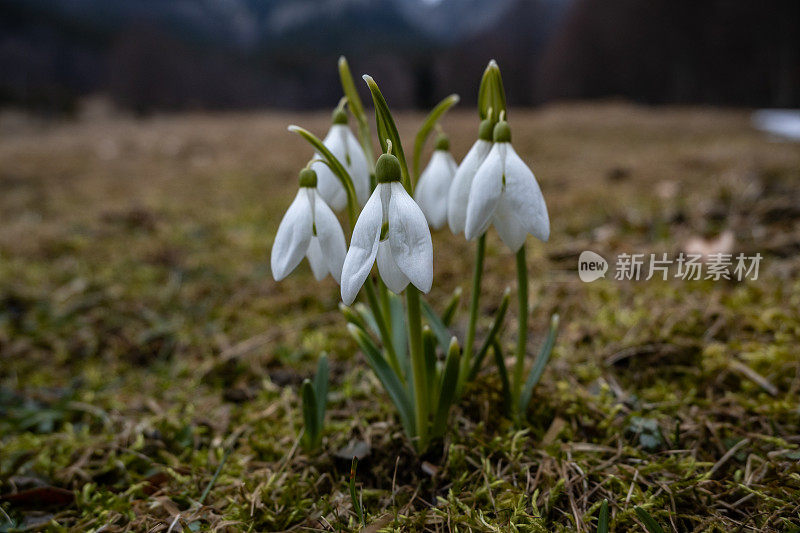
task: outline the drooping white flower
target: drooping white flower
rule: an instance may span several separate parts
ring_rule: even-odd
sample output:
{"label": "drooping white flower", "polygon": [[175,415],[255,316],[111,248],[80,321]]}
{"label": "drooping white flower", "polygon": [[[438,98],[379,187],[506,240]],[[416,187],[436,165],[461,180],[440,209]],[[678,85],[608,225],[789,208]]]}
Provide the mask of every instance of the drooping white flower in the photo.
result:
{"label": "drooping white flower", "polygon": [[529,233],[543,241],[548,241],[550,229],[547,208],[539,186],[532,172],[516,153],[510,142],[511,136],[507,122],[501,120],[494,128],[494,144],[490,152],[476,174],[470,190],[466,216],[465,235],[467,239],[471,240],[483,234],[490,225],[494,225],[503,242],[514,252],[520,249]]}
{"label": "drooping white flower", "polygon": [[317,190],[317,176],[313,170],[306,168],[300,172],[298,193],[280,223],[271,252],[271,270],[276,281],[282,280],[297,267],[304,257],[307,257],[315,278],[319,281],[329,274],[340,284],[342,267],[346,253],[346,245],[344,235],[338,220],[332,210],[322,199]]}
{"label": "drooping white flower", "polygon": [[431,289],[433,274],[433,255],[431,235],[424,214],[400,183],[400,165],[396,157],[390,154],[383,154],[378,160],[376,167],[377,186],[364,207],[354,227],[349,250],[344,261],[341,284],[341,296],[346,305],[352,304],[376,261],[380,275],[388,288],[398,294],[410,283],[426,294]]}
{"label": "drooping white flower", "polygon": [[[343,109],[337,108],[333,114],[333,123],[323,142],[325,146],[342,164],[351,176],[359,205],[363,206],[367,199],[370,189],[369,165],[359,143],[348,126],[347,115]],[[347,195],[344,187],[330,168],[323,162],[317,161],[310,167],[318,174],[318,192],[329,206],[336,211],[340,211],[347,206]]]}
{"label": "drooping white flower", "polygon": [[447,216],[449,226],[453,234],[457,235],[465,230],[467,204],[471,187],[475,176],[480,166],[488,155],[492,147],[492,121],[487,119],[481,122],[479,130],[479,138],[470,149],[459,166],[454,176],[449,190],[447,204]]}
{"label": "drooping white flower", "polygon": [[447,221],[447,203],[450,186],[457,167],[455,162],[449,151],[449,141],[446,136],[440,135],[437,141],[436,146],[429,163],[422,173],[414,191],[414,198],[427,219],[430,226],[436,230],[442,228]]}

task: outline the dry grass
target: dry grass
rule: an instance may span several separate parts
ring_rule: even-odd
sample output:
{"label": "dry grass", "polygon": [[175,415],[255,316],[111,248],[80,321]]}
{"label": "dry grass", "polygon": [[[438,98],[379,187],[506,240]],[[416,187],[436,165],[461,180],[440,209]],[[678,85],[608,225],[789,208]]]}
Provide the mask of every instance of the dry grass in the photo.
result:
{"label": "dry grass", "polygon": [[[800,527],[800,439],[798,339],[800,335],[800,152],[795,145],[772,143],[749,128],[747,113],[704,109],[656,109],[607,104],[559,106],[510,113],[515,147],[535,170],[550,207],[554,235],[547,245],[530,242],[533,353],[552,311],[560,312],[563,326],[552,362],[535,393],[527,427],[521,432],[499,416],[499,383],[488,366],[454,414],[443,452],[425,458],[439,467],[436,476],[425,474],[406,444],[388,400],[341,326],[337,286],[329,279],[317,285],[305,265],[279,285],[272,281],[267,263],[272,236],[295,190],[296,172],[311,155],[305,143],[284,128],[296,122],[322,135],[328,115],[267,114],[159,116],[141,121],[118,118],[59,124],[0,122],[0,494],[37,488],[49,506],[30,496],[1,504],[0,528],[102,531],[349,529],[356,527],[345,482],[349,464],[340,464],[332,453],[354,439],[369,442],[372,454],[359,466],[359,481],[370,523],[406,530],[593,530],[600,501],[609,498],[616,531],[641,530],[632,506],[643,505],[664,527],[680,531],[784,531]],[[575,272],[578,252],[590,248],[610,258],[621,252],[677,252],[688,238],[713,236],[728,228],[735,236],[734,251],[763,253],[759,281],[733,282],[644,281],[580,283]],[[332,353],[332,389],[323,453],[308,457],[294,447],[301,421],[297,386],[323,349]],[[443,232],[435,235],[435,306],[459,284],[467,290],[472,245]],[[513,260],[492,233],[489,240],[481,332],[485,331],[504,286],[514,283]],[[460,111],[444,120],[457,158],[463,156],[477,132],[474,116]],[[421,115],[400,115],[399,123],[408,144]],[[227,450],[231,453],[205,502],[197,502]],[[463,311],[454,330],[463,333]]]}

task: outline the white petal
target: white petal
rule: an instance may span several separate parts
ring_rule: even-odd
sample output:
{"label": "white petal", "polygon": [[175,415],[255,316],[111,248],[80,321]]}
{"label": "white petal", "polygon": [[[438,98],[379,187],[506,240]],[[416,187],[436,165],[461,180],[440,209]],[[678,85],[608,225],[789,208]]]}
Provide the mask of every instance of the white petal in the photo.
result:
{"label": "white petal", "polygon": [[475,175],[491,149],[492,143],[479,139],[472,146],[455,172],[449,191],[447,204],[448,208],[448,223],[452,232],[457,235],[465,230],[466,209],[470,191]]}
{"label": "white petal", "polygon": [[501,197],[492,221],[501,239],[511,251],[516,253],[524,243],[528,233],[522,223],[508,204],[508,199],[505,192]]}
{"label": "white petal", "polygon": [[347,152],[349,156],[349,163],[346,167],[353,181],[355,191],[359,205],[363,206],[369,197],[370,191],[370,182],[369,165],[360,144],[349,128],[343,125],[339,125],[346,129],[345,138],[346,138]]}
{"label": "white petal", "polygon": [[414,192],[415,200],[425,215],[428,222],[433,229],[440,229],[447,222],[447,197],[454,172],[455,164],[449,152],[436,150],[433,154],[430,162],[421,175]]}
{"label": "white petal", "polygon": [[398,294],[405,289],[409,282],[408,278],[399,268],[392,255],[390,245],[388,239],[379,243],[377,257],[377,262],[380,275],[387,287],[393,292]]}
{"label": "white petal", "polygon": [[[336,211],[340,211],[345,208],[347,204],[346,193],[344,188],[336,176],[325,163],[319,161],[312,164],[311,169],[315,171],[317,175],[317,189],[318,193],[331,208]],[[321,154],[316,154],[315,157],[322,159]]]}
{"label": "white petal", "polygon": [[505,189],[503,195],[508,207],[514,214],[528,233],[543,241],[548,241],[550,230],[548,211],[542,193],[533,173],[517,154],[512,146],[508,144],[505,161]]}
{"label": "white petal", "polygon": [[379,185],[370,197],[359,216],[353,230],[350,246],[344,261],[341,278],[341,294],[344,303],[348,305],[352,304],[369,273],[374,263],[377,252],[383,216],[383,210],[381,205],[380,192],[384,185]]}
{"label": "white petal", "polygon": [[305,188],[300,188],[295,198],[285,214],[278,228],[271,252],[271,269],[275,280],[279,281],[283,279],[297,267],[306,253],[312,234],[312,220],[309,197]]}
{"label": "white petal", "polygon": [[343,263],[347,252],[345,238],[340,224],[334,213],[331,210],[317,195],[316,202],[315,224],[320,252],[326,266],[326,271],[330,273],[337,283],[340,283]]}
{"label": "white petal", "polygon": [[489,154],[477,172],[470,191],[467,207],[465,230],[465,236],[469,241],[484,234],[492,220],[502,192],[503,161],[505,148],[505,143],[497,143],[492,148]]}
{"label": "white petal", "polygon": [[317,281],[319,281],[325,278],[329,271],[328,266],[325,260],[324,255],[320,247],[320,241],[318,237],[312,237],[306,255],[312,270],[312,272]]}
{"label": "white petal", "polygon": [[393,258],[400,269],[417,288],[425,293],[429,292],[432,284],[433,274],[433,255],[431,235],[424,214],[399,182],[391,182],[391,195],[389,203],[389,230],[388,238]]}

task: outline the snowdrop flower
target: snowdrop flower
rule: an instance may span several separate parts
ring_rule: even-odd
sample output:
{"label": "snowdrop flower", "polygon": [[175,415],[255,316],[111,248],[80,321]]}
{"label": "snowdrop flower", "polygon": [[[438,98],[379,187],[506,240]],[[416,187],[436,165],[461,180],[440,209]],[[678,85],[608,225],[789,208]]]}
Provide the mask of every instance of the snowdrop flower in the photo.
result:
{"label": "snowdrop flower", "polygon": [[449,139],[444,135],[440,135],[437,141],[435,149],[428,165],[422,173],[414,191],[414,198],[427,219],[429,224],[433,229],[437,230],[443,227],[447,220],[447,202],[450,185],[457,168],[455,161],[449,152]]}
{"label": "snowdrop flower", "polygon": [[426,294],[431,289],[433,274],[433,255],[431,235],[424,214],[400,182],[401,169],[398,159],[392,154],[382,154],[376,164],[377,186],[364,207],[354,227],[349,250],[345,258],[342,272],[341,293],[344,304],[352,304],[376,261],[380,275],[388,288],[398,294],[410,283]]}
{"label": "snowdrop flower", "polygon": [[528,232],[544,242],[548,240],[550,231],[548,212],[540,189],[531,170],[524,163],[512,147],[510,129],[506,121],[501,119],[494,128],[493,136],[494,144],[485,160],[478,170],[469,193],[466,216],[465,235],[469,241],[485,233],[490,224],[494,225],[503,242],[514,252],[518,251],[524,243]]}
{"label": "snowdrop flower", "polygon": [[[340,106],[333,112],[332,125],[323,143],[342,164],[351,176],[358,203],[363,206],[369,194],[370,188],[370,180],[368,163],[360,145],[348,126],[348,118],[346,113]],[[318,175],[318,192],[331,208],[336,211],[340,211],[347,206],[347,195],[344,187],[330,168],[320,160],[310,166]]]}
{"label": "snowdrop flower", "polygon": [[447,215],[449,227],[454,235],[464,232],[466,220],[466,211],[470,190],[475,176],[480,166],[488,155],[492,147],[492,132],[493,124],[489,118],[481,122],[479,130],[479,138],[470,149],[459,166],[453,178],[447,201]]}
{"label": "snowdrop flower", "polygon": [[282,280],[297,267],[304,257],[307,257],[315,278],[319,281],[329,274],[340,284],[342,267],[346,253],[346,245],[344,235],[338,220],[331,209],[318,194],[316,173],[308,167],[299,172],[299,191],[280,223],[271,252],[271,270],[276,281]]}

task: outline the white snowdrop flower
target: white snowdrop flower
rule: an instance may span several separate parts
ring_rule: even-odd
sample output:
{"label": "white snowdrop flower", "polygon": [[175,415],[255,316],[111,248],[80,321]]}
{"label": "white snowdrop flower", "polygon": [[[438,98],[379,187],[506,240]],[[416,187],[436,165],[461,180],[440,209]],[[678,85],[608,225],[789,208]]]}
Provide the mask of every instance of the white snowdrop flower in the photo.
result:
{"label": "white snowdrop flower", "polygon": [[447,221],[447,202],[450,185],[457,168],[455,161],[449,152],[449,139],[444,135],[440,135],[429,163],[422,173],[414,191],[414,198],[427,219],[430,226],[436,230],[441,229]]}
{"label": "white snowdrop flower", "polygon": [[352,304],[376,261],[380,275],[388,288],[396,293],[401,292],[410,282],[424,293],[430,292],[433,276],[433,254],[431,234],[423,212],[400,183],[400,163],[394,155],[382,154],[376,164],[377,186],[361,212],[353,230],[350,246],[345,259],[342,272],[341,295],[345,304]]}
{"label": "white snowdrop flower", "polygon": [[542,241],[548,241],[550,229],[547,208],[539,186],[532,172],[517,154],[512,146],[510,129],[506,121],[502,120],[495,126],[493,136],[494,144],[490,152],[476,174],[470,190],[466,216],[465,235],[467,239],[471,240],[481,235],[493,224],[501,238],[511,251],[517,252],[524,243],[528,232]]}
{"label": "white snowdrop flower", "polygon": [[[333,113],[332,125],[323,143],[342,164],[351,177],[359,205],[363,206],[369,196],[370,186],[369,165],[359,143],[348,126],[348,118],[346,112],[338,107]],[[317,173],[318,179],[317,191],[333,210],[340,211],[347,206],[347,195],[344,187],[330,168],[320,160],[310,166]]]}
{"label": "white snowdrop flower", "polygon": [[492,148],[492,132],[493,124],[489,118],[481,122],[479,130],[479,138],[470,149],[459,166],[454,176],[449,190],[447,204],[447,215],[449,227],[454,235],[464,232],[466,220],[466,211],[470,191],[475,175]]}
{"label": "white snowdrop flower", "polygon": [[319,281],[329,274],[339,283],[346,251],[345,237],[339,222],[332,210],[322,199],[317,190],[317,174],[308,167],[299,172],[299,191],[280,223],[271,252],[271,270],[276,281],[282,280],[296,268],[305,256],[307,257],[315,278]]}

